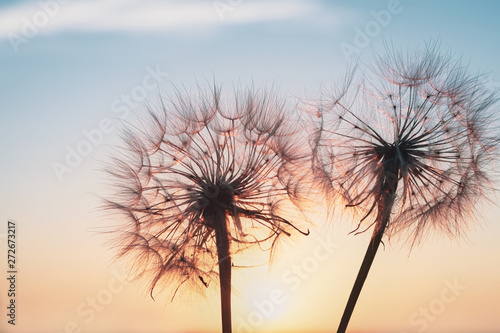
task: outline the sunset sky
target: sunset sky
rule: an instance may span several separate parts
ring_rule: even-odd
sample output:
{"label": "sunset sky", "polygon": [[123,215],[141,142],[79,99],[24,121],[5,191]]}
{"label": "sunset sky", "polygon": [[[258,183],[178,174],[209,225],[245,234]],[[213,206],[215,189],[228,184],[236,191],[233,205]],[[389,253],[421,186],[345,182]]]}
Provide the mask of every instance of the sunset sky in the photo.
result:
{"label": "sunset sky", "polygon": [[[473,72],[487,73],[489,89],[500,89],[499,1],[448,1],[390,0],[383,1],[255,0],[206,0],[57,0],[25,1],[4,0],[0,2],[0,225],[0,333],[97,333],[220,332],[220,314],[217,290],[210,290],[206,296],[182,294],[172,302],[160,294],[154,302],[143,283],[126,281],[126,268],[112,262],[114,254],[105,244],[106,238],[95,231],[114,222],[100,210],[100,197],[109,194],[101,164],[119,139],[118,127],[135,120],[133,114],[144,109],[147,102],[153,104],[174,85],[194,86],[196,81],[215,80],[229,90],[238,83],[275,85],[290,98],[314,97],[321,85],[342,74],[357,55],[368,61],[375,51],[383,54],[385,41],[397,47],[412,47],[439,39],[442,50],[462,58]],[[492,197],[492,204],[479,208],[484,218],[468,231],[467,238],[454,241],[436,234],[412,251],[395,240],[380,248],[349,325],[351,333],[500,333],[500,199]],[[235,332],[321,333],[335,332],[371,234],[348,235],[354,225],[348,217],[335,216],[333,224],[325,225],[322,213],[313,219],[317,226],[310,237],[294,239],[284,246],[278,260],[271,268],[264,266],[234,271],[233,323]],[[7,324],[7,254],[6,237],[8,220],[17,222],[17,314],[15,326]]]}

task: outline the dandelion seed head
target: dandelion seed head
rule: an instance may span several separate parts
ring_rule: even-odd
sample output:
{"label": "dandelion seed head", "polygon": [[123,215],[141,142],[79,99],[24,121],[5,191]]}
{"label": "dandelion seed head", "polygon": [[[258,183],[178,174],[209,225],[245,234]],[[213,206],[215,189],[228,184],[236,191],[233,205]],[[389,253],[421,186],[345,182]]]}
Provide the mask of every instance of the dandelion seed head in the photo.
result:
{"label": "dandelion seed head", "polygon": [[[150,108],[146,117],[141,118],[142,128],[136,127],[125,131],[123,153],[113,159],[109,172],[115,184],[116,194],[107,201],[107,207],[120,215],[120,222],[114,234],[119,257],[129,258],[135,276],[149,279],[151,295],[156,287],[189,285],[201,290],[217,280],[217,249],[215,231],[220,223],[227,224],[231,255],[236,262],[241,251],[256,245],[263,249],[272,249],[277,243],[277,239],[295,232],[304,232],[291,223],[292,212],[282,210],[282,202],[297,202],[297,194],[306,184],[297,181],[295,175],[304,169],[306,154],[301,139],[294,138],[298,131],[292,111],[277,93],[254,89],[238,90],[232,99],[221,94],[221,87],[213,86],[209,90],[200,88],[195,93],[177,90],[174,97],[162,101],[159,111]],[[217,214],[223,214],[222,222]]]}
{"label": "dandelion seed head", "polygon": [[440,54],[434,44],[422,50],[405,52],[390,50],[388,56],[379,58],[377,64],[367,72],[349,79],[343,90],[324,93],[332,96],[321,102],[322,114],[316,134],[318,144],[315,159],[320,174],[333,190],[340,193],[347,206],[359,211],[361,220],[370,224],[384,208],[381,202],[389,183],[393,182],[394,201],[391,205],[391,217],[386,232],[389,236],[411,233],[411,246],[419,243],[432,228],[453,236],[460,236],[470,220],[478,213],[478,204],[490,194],[494,177],[491,167],[497,155],[498,136],[496,135],[494,111],[497,107],[495,94],[485,89],[480,75],[470,75],[462,64],[449,56]]}

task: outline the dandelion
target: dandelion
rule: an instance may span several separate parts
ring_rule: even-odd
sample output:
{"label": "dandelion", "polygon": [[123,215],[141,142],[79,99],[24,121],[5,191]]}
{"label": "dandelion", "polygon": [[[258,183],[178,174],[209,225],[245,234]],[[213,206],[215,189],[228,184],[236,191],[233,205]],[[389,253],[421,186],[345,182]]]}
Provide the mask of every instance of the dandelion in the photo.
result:
{"label": "dandelion", "polygon": [[[461,236],[477,212],[479,205],[493,189],[490,166],[495,155],[498,138],[491,134],[496,95],[485,88],[482,75],[469,75],[466,68],[460,62],[439,54],[436,45],[431,45],[422,50],[402,52],[392,50],[386,58],[379,57],[377,65],[363,77],[360,85],[355,85],[355,74],[347,75],[346,87],[320,106],[318,113],[319,125],[316,134],[315,162],[325,186],[342,195],[346,208],[361,213],[357,233],[373,227],[373,234],[337,332],[345,332],[352,312],[376,253],[384,235],[405,237],[411,248],[422,241],[434,229],[452,237]],[[350,94],[349,87],[355,86],[356,93]]]}
{"label": "dandelion", "polygon": [[283,99],[274,94],[249,89],[244,93],[237,93],[233,101],[222,100],[220,88],[215,86],[209,90],[200,89],[197,93],[178,92],[157,112],[149,111],[143,130],[130,129],[125,134],[126,152],[114,158],[110,172],[117,191],[115,196],[107,202],[107,207],[123,215],[115,234],[119,257],[129,258],[136,276],[149,279],[151,297],[156,286],[175,286],[174,297],[179,286],[186,285],[201,288],[208,287],[217,277],[220,281],[222,332],[231,332],[231,274],[235,256],[243,250],[253,245],[272,250],[280,239],[296,231],[307,234],[293,225],[284,209],[291,202],[296,202],[301,184],[294,177],[304,157],[292,118]]}

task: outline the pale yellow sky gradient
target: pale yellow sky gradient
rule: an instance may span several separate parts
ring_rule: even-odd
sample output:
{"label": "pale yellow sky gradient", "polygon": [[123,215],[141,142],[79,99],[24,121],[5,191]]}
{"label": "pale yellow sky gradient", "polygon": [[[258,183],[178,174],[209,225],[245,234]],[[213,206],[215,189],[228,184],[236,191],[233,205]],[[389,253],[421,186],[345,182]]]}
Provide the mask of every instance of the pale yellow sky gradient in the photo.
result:
{"label": "pale yellow sky gradient", "polygon": [[[217,289],[211,289],[207,297],[189,294],[181,295],[172,302],[160,295],[154,303],[149,297],[145,285],[133,282],[120,284],[124,268],[111,262],[113,252],[103,246],[104,236],[92,236],[91,229],[109,222],[93,211],[99,201],[92,193],[85,193],[85,184],[68,182],[37,200],[39,193],[25,195],[32,208],[17,215],[19,258],[19,309],[17,331],[10,329],[6,332],[71,332],[73,325],[86,332],[217,332],[219,325],[219,302]],[[399,332],[415,332],[423,325],[421,308],[428,308],[431,315],[426,332],[466,332],[488,330],[494,323],[500,304],[500,266],[496,236],[500,231],[496,221],[500,208],[495,207],[490,209],[483,226],[469,232],[469,241],[438,240],[425,244],[408,255],[408,249],[391,242],[378,253],[351,321],[351,332],[382,332],[387,327],[397,328]],[[284,245],[281,256],[270,270],[265,266],[235,270],[234,276],[233,317],[236,332],[246,332],[250,327],[256,332],[329,332],[336,328],[369,239],[369,233],[356,236],[346,235],[352,228],[346,223],[314,231],[311,235]],[[465,287],[456,295],[448,291],[450,283]],[[80,193],[68,197],[67,186],[81,189]],[[51,211],[43,209],[51,202],[57,202],[60,209]],[[5,280],[0,286],[5,291]],[[4,297],[1,306],[6,306]]]}

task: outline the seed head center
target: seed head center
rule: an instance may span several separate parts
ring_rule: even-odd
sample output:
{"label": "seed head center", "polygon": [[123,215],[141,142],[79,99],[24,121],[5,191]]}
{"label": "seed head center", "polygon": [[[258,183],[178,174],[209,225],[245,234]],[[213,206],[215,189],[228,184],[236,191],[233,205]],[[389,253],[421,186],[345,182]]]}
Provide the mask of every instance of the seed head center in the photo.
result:
{"label": "seed head center", "polygon": [[235,190],[233,185],[225,182],[219,182],[221,183],[211,184],[205,187],[203,190],[202,196],[207,206],[218,207],[226,210],[231,208],[235,202]]}

